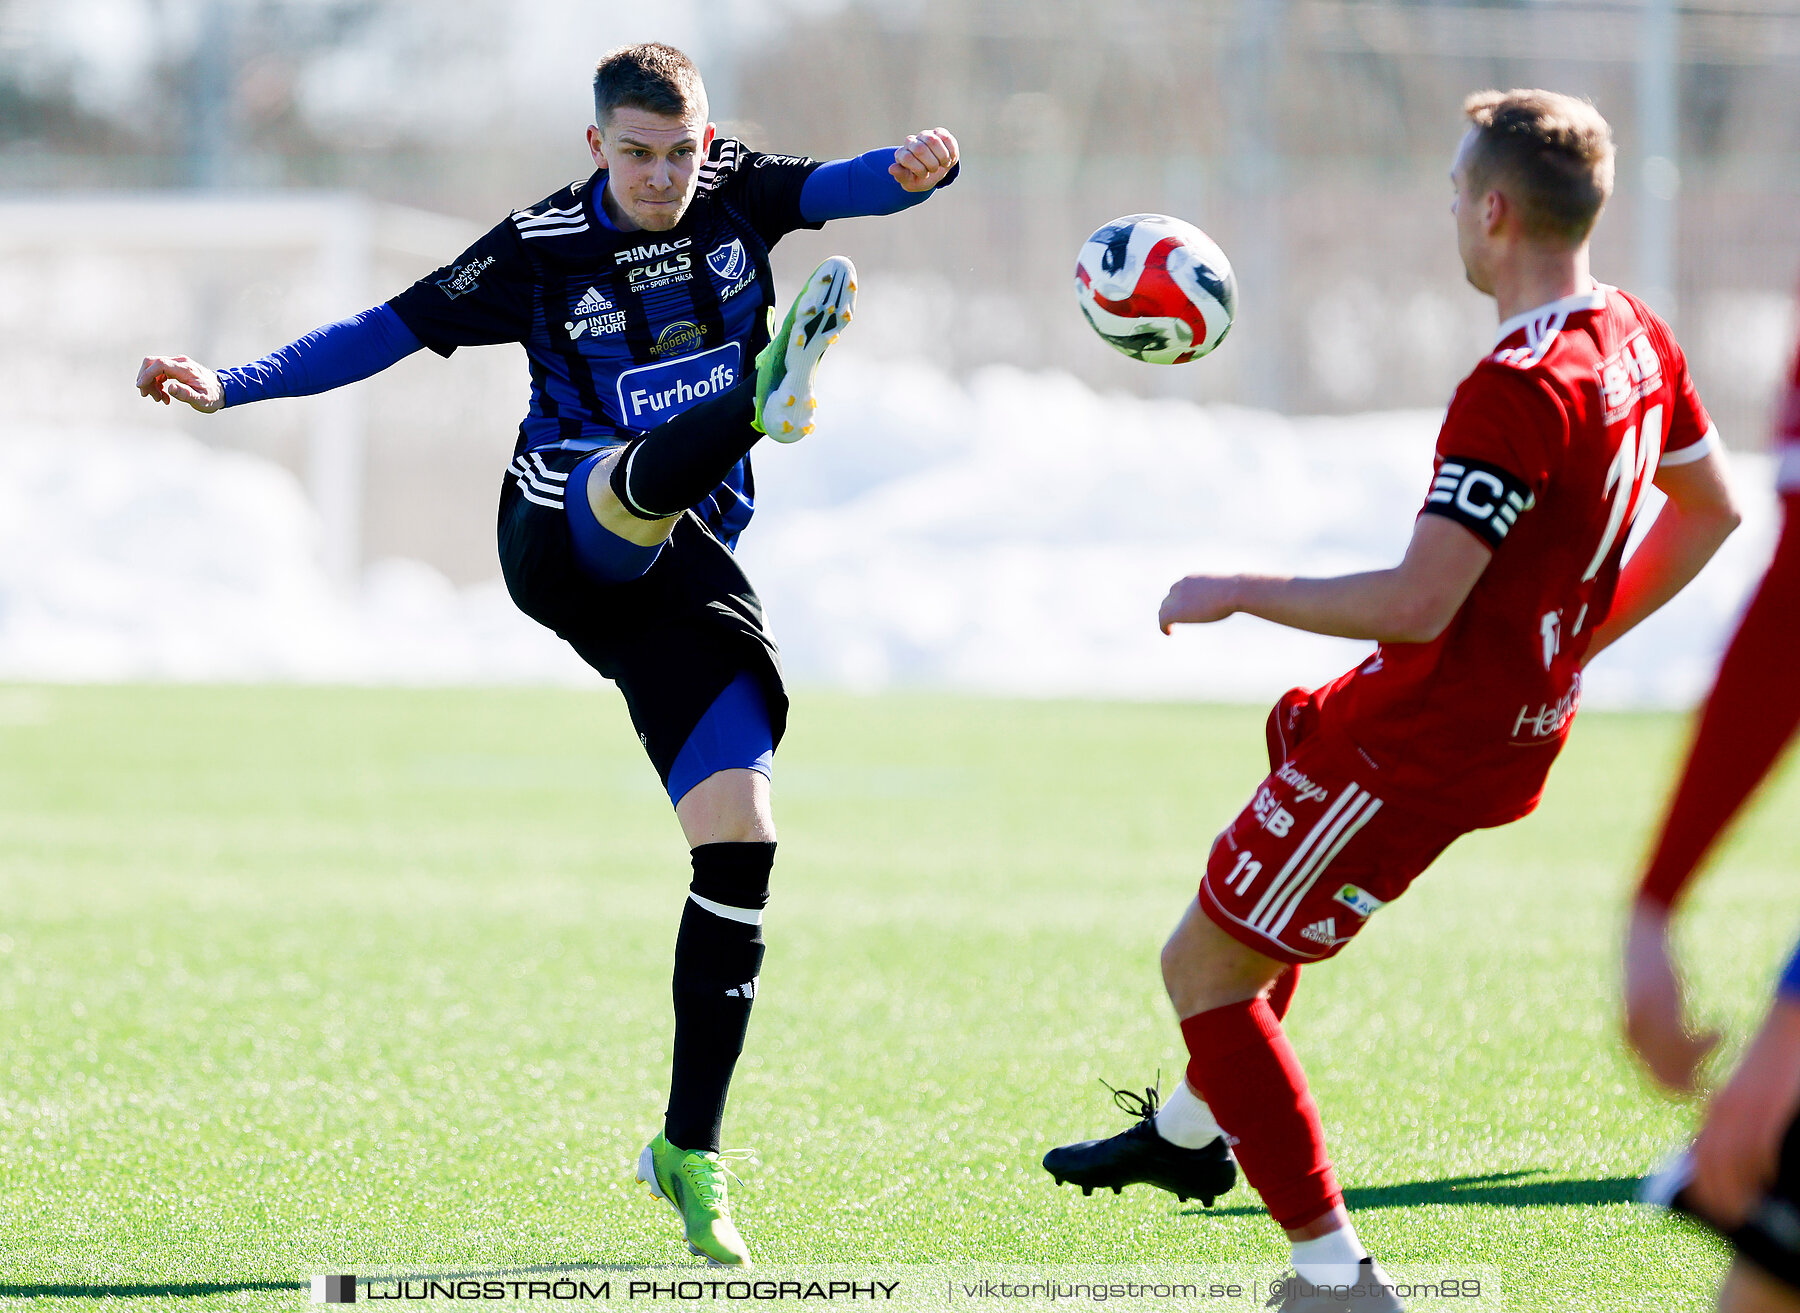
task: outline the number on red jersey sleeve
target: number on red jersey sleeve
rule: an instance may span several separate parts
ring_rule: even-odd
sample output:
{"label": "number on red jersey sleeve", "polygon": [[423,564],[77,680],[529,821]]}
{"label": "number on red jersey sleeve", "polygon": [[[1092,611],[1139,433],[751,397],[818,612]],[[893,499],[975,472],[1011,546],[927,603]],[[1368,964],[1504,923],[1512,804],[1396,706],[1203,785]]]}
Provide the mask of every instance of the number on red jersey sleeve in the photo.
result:
{"label": "number on red jersey sleeve", "polygon": [[1505,367],[1485,363],[1464,380],[1453,399],[1438,439],[1433,483],[1421,512],[1451,518],[1496,549],[1520,516],[1529,511],[1547,486],[1566,446],[1568,424],[1561,407],[1538,380]]}

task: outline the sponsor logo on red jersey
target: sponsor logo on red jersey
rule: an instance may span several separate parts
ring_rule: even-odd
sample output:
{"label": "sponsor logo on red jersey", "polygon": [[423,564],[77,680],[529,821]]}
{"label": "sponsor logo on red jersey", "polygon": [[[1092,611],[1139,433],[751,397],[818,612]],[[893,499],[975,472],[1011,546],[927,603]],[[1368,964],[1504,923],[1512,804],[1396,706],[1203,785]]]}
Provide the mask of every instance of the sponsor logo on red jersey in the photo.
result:
{"label": "sponsor logo on red jersey", "polygon": [[1662,366],[1648,335],[1640,330],[1603,360],[1597,370],[1606,407],[1605,422],[1610,425],[1626,417],[1632,405],[1655,392],[1662,383]]}

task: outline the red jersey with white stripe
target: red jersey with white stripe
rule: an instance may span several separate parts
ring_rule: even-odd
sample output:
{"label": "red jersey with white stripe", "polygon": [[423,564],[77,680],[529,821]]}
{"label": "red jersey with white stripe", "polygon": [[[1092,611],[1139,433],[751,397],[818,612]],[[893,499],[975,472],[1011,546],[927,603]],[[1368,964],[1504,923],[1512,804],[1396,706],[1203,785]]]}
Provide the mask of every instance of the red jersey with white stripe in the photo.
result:
{"label": "red jersey with white stripe", "polygon": [[1375,770],[1368,788],[1473,826],[1501,824],[1533,809],[1579,702],[1581,661],[1613,598],[1627,537],[1658,467],[1701,460],[1718,442],[1669,327],[1633,296],[1598,285],[1591,292],[1554,302],[1501,324],[1495,350],[1458,386],[1438,439],[1433,480],[1422,512],[1454,519],[1493,547],[1493,559],[1445,631],[1429,644],[1384,643],[1367,662],[1320,692],[1321,728],[1349,737]]}

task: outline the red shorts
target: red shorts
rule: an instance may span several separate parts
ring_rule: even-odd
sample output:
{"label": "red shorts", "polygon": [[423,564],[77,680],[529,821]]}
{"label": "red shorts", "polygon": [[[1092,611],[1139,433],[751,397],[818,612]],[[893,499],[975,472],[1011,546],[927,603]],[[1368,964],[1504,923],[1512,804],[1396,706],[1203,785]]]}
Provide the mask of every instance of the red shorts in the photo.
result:
{"label": "red shorts", "polygon": [[1271,772],[1246,808],[1214,842],[1199,892],[1200,905],[1214,922],[1246,946],[1285,963],[1305,963],[1330,957],[1359,932],[1373,912],[1396,898],[1453,840],[1468,829],[1407,808],[1402,802],[1385,796],[1377,767],[1348,738],[1317,732],[1318,704],[1306,689],[1293,689],[1278,702],[1267,723]]}

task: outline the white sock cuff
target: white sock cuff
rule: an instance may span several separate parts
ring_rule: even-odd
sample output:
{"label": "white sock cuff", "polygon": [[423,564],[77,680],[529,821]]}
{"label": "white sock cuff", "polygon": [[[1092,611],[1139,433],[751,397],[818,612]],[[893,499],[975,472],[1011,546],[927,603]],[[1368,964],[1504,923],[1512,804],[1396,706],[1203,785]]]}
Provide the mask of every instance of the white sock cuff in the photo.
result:
{"label": "white sock cuff", "polygon": [[1206,1103],[1195,1094],[1184,1079],[1178,1081],[1168,1100],[1156,1111],[1155,1122],[1157,1132],[1162,1138],[1182,1148],[1195,1149],[1203,1147],[1221,1136],[1223,1132]]}
{"label": "white sock cuff", "polygon": [[1312,1239],[1292,1242],[1293,1261],[1296,1272],[1303,1280],[1314,1285],[1346,1285],[1354,1283],[1359,1274],[1358,1266],[1367,1254],[1352,1226],[1347,1224],[1342,1228]]}

